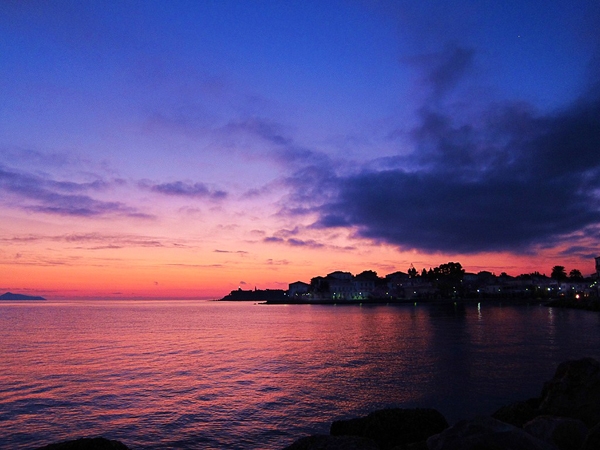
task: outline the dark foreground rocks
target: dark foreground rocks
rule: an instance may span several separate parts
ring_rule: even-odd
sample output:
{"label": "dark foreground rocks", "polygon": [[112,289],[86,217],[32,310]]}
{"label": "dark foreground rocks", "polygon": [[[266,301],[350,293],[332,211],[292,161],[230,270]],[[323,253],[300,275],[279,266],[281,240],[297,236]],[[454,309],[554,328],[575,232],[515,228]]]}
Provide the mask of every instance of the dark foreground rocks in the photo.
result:
{"label": "dark foreground rocks", "polygon": [[427,441],[427,449],[432,450],[557,450],[554,446],[534,437],[523,430],[514,426],[489,417],[480,417],[469,421],[463,420],[439,434],[430,437]]}
{"label": "dark foreground rocks", "polygon": [[102,437],[96,437],[94,438],[85,438],[52,444],[41,447],[35,450],[130,450],[129,448],[119,441],[115,440],[109,440]]}
{"label": "dark foreground rocks", "polygon": [[329,433],[334,436],[349,435],[366,437],[378,443],[380,449],[387,450],[402,445],[424,441],[429,437],[442,431],[448,427],[448,423],[443,415],[434,409],[405,409],[395,408],[376,411],[365,417],[354,419],[333,422]]}
{"label": "dark foreground rocks", "polygon": [[560,450],[580,450],[588,434],[588,428],[581,420],[562,417],[546,416],[539,416],[524,425],[523,429],[529,434],[546,442],[552,443]]}
{"label": "dark foreground rocks", "polygon": [[542,414],[568,417],[582,420],[589,428],[600,422],[600,362],[590,358],[585,358],[580,360],[565,362],[559,365],[553,379],[544,384],[539,408]]}
{"label": "dark foreground rocks", "polygon": [[[313,436],[301,439],[284,450],[338,450],[371,449],[378,450],[407,449],[416,450],[427,449],[426,442],[427,438],[444,430],[448,427],[448,423],[442,414],[433,409],[407,409],[393,408],[372,412],[368,416],[347,420],[336,421],[331,425],[330,436]],[[347,444],[341,439],[348,438]]]}
{"label": "dark foreground rocks", "polygon": [[365,417],[335,422],[331,425],[330,436],[313,436],[299,440],[284,450],[355,450],[359,449],[402,450],[600,450],[600,363],[591,357],[565,362],[559,365],[553,378],[544,384],[540,397],[514,403],[501,408],[490,417],[478,417],[474,419],[461,421],[449,428],[445,419],[438,411],[431,409],[388,409],[374,412]]}
{"label": "dark foreground rocks", "polygon": [[341,436],[315,435],[299,439],[290,446],[286,447],[286,450],[378,450],[381,448],[372,440],[367,438],[355,436]]}
{"label": "dark foreground rocks", "polygon": [[517,402],[501,408],[492,415],[492,417],[519,427],[523,427],[528,422],[541,415],[572,418],[581,420],[588,427],[592,427],[600,422],[600,363],[591,357],[582,359],[564,362],[559,365],[553,378],[544,384],[540,397],[521,402]]}

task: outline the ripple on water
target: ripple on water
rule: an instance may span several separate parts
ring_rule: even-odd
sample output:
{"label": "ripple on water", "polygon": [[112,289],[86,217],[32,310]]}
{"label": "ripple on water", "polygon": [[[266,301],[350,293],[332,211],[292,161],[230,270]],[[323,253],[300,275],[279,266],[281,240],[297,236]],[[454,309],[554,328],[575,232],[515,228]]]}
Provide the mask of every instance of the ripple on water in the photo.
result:
{"label": "ripple on water", "polygon": [[487,413],[508,402],[537,395],[543,380],[550,378],[559,361],[584,356],[600,357],[600,320],[585,311],[549,314],[543,307],[453,307],[403,306],[363,308],[325,306],[272,308],[242,304],[202,302],[95,302],[92,306],[80,301],[24,308],[0,305],[0,407],[2,434],[0,450],[24,450],[51,442],[97,433],[121,440],[136,450],[173,449],[279,449],[305,433],[327,433],[330,421],[355,416],[383,406],[436,406],[452,421],[464,416]]}

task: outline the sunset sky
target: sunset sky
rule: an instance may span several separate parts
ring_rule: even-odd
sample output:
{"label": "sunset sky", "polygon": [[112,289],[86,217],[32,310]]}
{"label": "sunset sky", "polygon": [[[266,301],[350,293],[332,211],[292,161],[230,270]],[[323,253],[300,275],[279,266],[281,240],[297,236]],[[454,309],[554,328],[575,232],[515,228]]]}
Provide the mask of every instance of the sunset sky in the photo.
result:
{"label": "sunset sky", "polygon": [[459,261],[468,272],[488,270],[516,275],[537,270],[549,274],[556,263],[589,275],[600,250],[600,7],[598,0],[457,1],[10,1],[0,4],[0,290],[64,298],[215,298],[237,288],[286,288],[288,283],[337,270],[376,270],[379,275]]}

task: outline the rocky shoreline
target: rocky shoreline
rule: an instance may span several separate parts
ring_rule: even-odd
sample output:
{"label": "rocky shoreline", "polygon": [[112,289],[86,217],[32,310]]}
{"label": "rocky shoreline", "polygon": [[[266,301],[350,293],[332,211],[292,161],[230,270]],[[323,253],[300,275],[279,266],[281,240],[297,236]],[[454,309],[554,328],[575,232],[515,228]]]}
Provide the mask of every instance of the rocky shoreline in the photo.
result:
{"label": "rocky shoreline", "polygon": [[[541,396],[508,405],[499,409],[490,416],[482,416],[458,422],[450,427],[443,414],[433,409],[404,409],[398,408],[379,410],[364,417],[332,422],[329,435],[314,435],[301,438],[282,450],[595,450],[600,449],[600,362],[592,358],[584,358],[579,360],[567,361],[559,365],[553,378],[542,385]],[[103,438],[84,438],[40,447],[35,450],[129,450],[125,444]]]}

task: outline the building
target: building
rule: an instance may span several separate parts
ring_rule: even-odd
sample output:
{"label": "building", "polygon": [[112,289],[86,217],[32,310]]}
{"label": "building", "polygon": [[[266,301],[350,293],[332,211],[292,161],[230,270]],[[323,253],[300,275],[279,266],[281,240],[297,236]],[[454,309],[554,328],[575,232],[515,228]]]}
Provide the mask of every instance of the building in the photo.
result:
{"label": "building", "polygon": [[288,296],[292,299],[297,298],[307,297],[310,290],[311,285],[300,281],[289,284]]}

